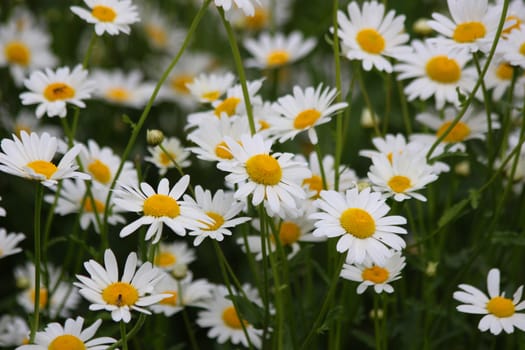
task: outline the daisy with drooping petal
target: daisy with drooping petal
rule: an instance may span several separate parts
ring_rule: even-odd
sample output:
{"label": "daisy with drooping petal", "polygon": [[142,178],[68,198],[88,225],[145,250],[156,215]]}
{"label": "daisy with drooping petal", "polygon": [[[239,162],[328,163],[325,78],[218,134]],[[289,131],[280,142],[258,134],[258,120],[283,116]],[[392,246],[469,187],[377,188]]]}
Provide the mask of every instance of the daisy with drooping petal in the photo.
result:
{"label": "daisy with drooping petal", "polygon": [[344,264],[341,271],[340,276],[345,279],[358,282],[361,282],[357,288],[357,293],[362,294],[369,286],[373,286],[375,292],[379,294],[383,292],[392,293],[394,290],[390,283],[401,278],[400,273],[406,264],[405,259],[400,252],[391,251],[391,256],[381,265],[376,265],[368,259],[364,263],[352,265],[348,264]]}
{"label": "daisy with drooping petal", "polygon": [[225,11],[229,11],[233,7],[237,8],[241,10],[248,16],[253,16],[255,11],[254,5],[259,4],[259,0],[214,0],[214,2],[217,7],[221,7]]}
{"label": "daisy with drooping petal", "polygon": [[97,88],[94,92],[94,96],[113,104],[137,108],[143,108],[147,102],[153,91],[154,87],[154,83],[148,82],[143,82],[142,73],[137,70],[133,70],[127,73],[117,69],[112,71],[100,70],[93,71],[91,78],[96,84]]}
{"label": "daisy with drooping petal", "polygon": [[131,30],[130,25],[140,21],[137,7],[129,0],[84,0],[85,4],[89,7],[90,11],[78,6],[70,6],[71,11],[87,22],[95,25],[95,33],[100,36],[106,32],[111,35],[116,35],[122,32],[126,34],[129,34]]}
{"label": "daisy with drooping petal", "polygon": [[148,229],[145,236],[145,240],[153,239],[152,243],[157,243],[161,237],[164,224],[168,226],[172,231],[181,236],[185,235],[187,229],[193,229],[202,227],[211,221],[200,209],[194,207],[184,201],[179,200],[187,188],[190,180],[188,175],[184,175],[170,190],[169,179],[163,178],[159,183],[156,192],[147,182],[143,182],[139,185],[122,185],[120,189],[115,190],[115,203],[121,210],[139,213],[143,213],[141,217],[124,227],[120,232],[120,237],[125,237],[134,232],[143,225],[149,225]]}
{"label": "daisy with drooping petal", "polygon": [[270,154],[271,148],[271,142],[265,140],[258,134],[253,136],[243,135],[240,143],[230,138],[226,138],[225,141],[235,161],[222,161],[217,164],[218,169],[231,173],[226,176],[226,181],[232,184],[238,184],[238,188],[234,195],[236,199],[244,200],[252,194],[252,205],[258,205],[265,201],[273,213],[279,213],[281,207],[287,207],[293,210],[296,208],[296,200],[304,199],[307,195],[300,185],[303,180],[311,175],[305,164],[293,160],[293,153],[282,153]]}
{"label": "daisy with drooping petal", "polygon": [[189,247],[186,242],[176,242],[168,243],[160,242],[158,252],[155,257],[154,264],[157,267],[169,273],[171,273],[178,268],[176,266],[182,266],[186,267],[192,262],[196,259],[195,250]]}
{"label": "daisy with drooping petal", "polygon": [[382,265],[391,254],[390,247],[398,252],[406,246],[405,241],[398,235],[407,233],[406,229],[399,226],[407,223],[405,218],[397,215],[385,216],[390,209],[379,192],[374,192],[368,187],[359,192],[358,188],[347,190],[344,194],[333,191],[321,191],[320,198],[313,203],[321,210],[309,217],[317,221],[314,224],[316,228],[313,233],[314,236],[339,237],[336,248],[340,252],[348,252],[346,262],[350,264],[355,263],[361,264],[368,258],[375,264]]}
{"label": "daisy with drooping petal", "polygon": [[75,158],[81,149],[79,144],[75,146],[65,153],[57,166],[52,161],[58,149],[58,140],[45,132],[40,136],[35,133],[28,134],[22,130],[20,140],[17,136],[13,135],[13,140],[7,139],[2,139],[1,144],[2,153],[0,153],[0,171],[41,182],[44,186],[50,186],[55,184],[60,180],[66,178],[77,178],[86,180],[91,177],[87,174],[75,171],[78,167],[75,162]]}
{"label": "daisy with drooping petal", "polygon": [[278,142],[283,142],[287,140],[292,139],[300,132],[307,131],[311,142],[317,145],[317,136],[315,131],[315,127],[331,121],[331,116],[340,111],[348,106],[347,102],[332,103],[337,95],[337,89],[333,88],[325,87],[320,83],[317,88],[309,87],[304,90],[297,86],[293,87],[293,95],[287,95],[278,99],[271,107],[280,114],[280,117],[275,117],[268,120],[270,127],[268,132],[278,137]]}
{"label": "daisy with drooping petal", "polygon": [[90,274],[90,278],[82,275],[77,275],[78,282],[73,283],[80,288],[79,293],[85,298],[92,303],[88,308],[93,311],[104,310],[111,312],[112,319],[116,322],[122,321],[129,324],[132,310],[148,314],[152,313],[144,307],[152,305],[169,296],[165,294],[152,294],[154,286],[164,277],[162,270],[156,268],[149,262],[144,262],[137,270],[137,256],[135,252],[130,253],[127,258],[122,276],[119,280],[118,264],[114,254],[110,249],[106,249],[104,256],[104,267],[94,260],[83,263],[86,271]]}
{"label": "daisy with drooping petal", "polygon": [[233,193],[219,190],[213,195],[210,190],[205,190],[200,186],[195,186],[195,200],[186,194],[183,199],[188,203],[203,210],[208,217],[211,223],[202,228],[190,230],[189,235],[195,237],[193,244],[197,246],[207,237],[218,241],[222,241],[225,235],[230,237],[232,234],[231,229],[252,219],[248,217],[236,217],[243,209],[245,204],[234,199]]}
{"label": "daisy with drooping petal", "polygon": [[8,233],[4,228],[0,228],[0,259],[5,257],[11,255],[21,252],[23,250],[19,247],[17,247],[18,243],[19,243],[27,237],[22,233]]}
{"label": "daisy with drooping petal", "polygon": [[64,326],[56,322],[48,324],[44,331],[37,332],[35,338],[33,345],[23,345],[17,348],[17,350],[96,350],[102,350],[107,349],[109,345],[115,343],[115,339],[108,337],[103,337],[93,338],[103,320],[99,319],[90,326],[84,329],[84,319],[79,316],[75,319],[70,318],[65,321]]}
{"label": "daisy with drooping petal", "polygon": [[205,73],[200,74],[190,83],[186,84],[187,87],[192,95],[202,103],[210,103],[215,101],[221,97],[226,91],[231,88],[236,78],[231,72],[227,72],[222,74],[214,73],[209,74]]}
{"label": "daisy with drooping petal", "polygon": [[0,347],[8,347],[19,346],[23,344],[26,344],[29,339],[30,330],[28,325],[26,321],[21,317],[4,314],[0,318]]}
{"label": "daisy with drooping petal", "polygon": [[512,299],[505,297],[505,293],[500,293],[500,272],[498,268],[494,268],[489,271],[487,278],[487,282],[488,296],[483,292],[477,288],[467,284],[460,284],[458,287],[462,290],[454,292],[453,298],[464,304],[457,306],[458,311],[466,313],[484,315],[479,322],[478,327],[483,332],[489,330],[492,334],[496,335],[500,334],[502,330],[508,334],[513,333],[515,327],[525,332],[525,314],[516,312],[525,309],[525,301],[521,301],[523,290],[523,286],[519,287],[514,294]]}
{"label": "daisy with drooping petal", "polygon": [[[159,170],[159,175],[163,176],[167,173],[168,169],[177,167],[184,168],[191,165],[191,161],[189,160],[190,152],[184,148],[178,138],[174,137],[164,138],[162,145],[166,152],[158,146],[154,147],[148,147],[148,149],[150,156],[145,157],[145,160],[155,165]],[[173,161],[177,163],[175,165]]]}
{"label": "daisy with drooping petal", "polygon": [[342,43],[342,54],[349,59],[356,59],[362,61],[363,70],[369,71],[374,67],[381,71],[391,73],[393,68],[387,57],[395,57],[398,53],[406,52],[407,48],[400,45],[406,43],[409,39],[408,34],[404,33],[404,25],[405,15],[396,16],[394,10],[390,10],[385,16],[385,6],[377,1],[364,2],[361,11],[357,2],[353,1],[348,4],[348,16],[342,11],[338,11],[338,24],[339,26],[338,35]]}
{"label": "daisy with drooping petal", "polygon": [[525,69],[525,25],[522,25],[517,29],[508,34],[505,40],[502,41],[499,48],[498,47],[498,52],[502,55],[504,60],[508,61],[511,65],[520,67]]}
{"label": "daisy with drooping petal", "polygon": [[312,51],[316,44],[316,40],[312,38],[304,39],[302,33],[295,31],[287,36],[279,32],[272,36],[267,33],[261,34],[258,39],[245,39],[244,44],[245,48],[252,54],[253,58],[246,60],[246,65],[250,67],[267,68],[275,68],[292,63],[304,57]]}
{"label": "daisy with drooping petal", "polygon": [[95,86],[92,81],[87,79],[88,72],[78,64],[72,71],[67,67],[62,67],[54,71],[48,68],[43,71],[36,71],[32,72],[29,78],[24,81],[25,87],[31,91],[23,92],[20,96],[23,105],[27,105],[38,104],[36,111],[37,118],[41,118],[45,114],[50,117],[58,116],[62,118],[66,117],[67,111],[66,104],[72,104],[83,109],[85,106],[84,100],[90,98]]}

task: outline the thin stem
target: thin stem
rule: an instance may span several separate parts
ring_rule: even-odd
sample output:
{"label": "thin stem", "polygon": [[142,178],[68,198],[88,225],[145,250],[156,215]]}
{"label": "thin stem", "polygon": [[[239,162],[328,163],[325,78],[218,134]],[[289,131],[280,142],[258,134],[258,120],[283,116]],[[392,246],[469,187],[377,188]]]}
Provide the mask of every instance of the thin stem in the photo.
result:
{"label": "thin stem", "polygon": [[[167,151],[165,147],[161,144],[158,145],[158,146],[162,151],[174,165],[177,170],[181,176],[182,178],[185,174],[184,171],[172,155],[172,154]],[[190,182],[188,188],[189,190],[193,197],[195,194],[193,187]]]}
{"label": "thin stem", "polygon": [[[333,49],[335,72],[335,82],[338,93],[336,97],[336,103],[342,102],[343,99],[342,94],[342,81],[341,74],[340,51],[338,35],[338,26],[337,15],[339,7],[339,0],[334,0],[332,10],[333,46],[332,44]],[[336,144],[334,165],[335,173],[334,177],[335,190],[338,189],[340,175],[338,170],[341,160],[342,152],[343,128],[342,111],[339,111],[334,117],[336,120]]]}
{"label": "thin stem", "polygon": [[122,348],[123,350],[127,350],[128,348],[127,343],[126,324],[122,321],[120,321],[120,325],[121,341]]}
{"label": "thin stem", "polygon": [[378,123],[377,116],[373,108],[370,98],[366,89],[366,86],[362,74],[362,69],[359,62],[354,62],[354,71],[358,78],[358,81],[365,104],[371,114],[372,121],[374,129],[376,136],[381,136],[381,134]]}
{"label": "thin stem", "polygon": [[34,309],[33,322],[31,327],[29,343],[33,343],[35,338],[36,332],[39,326],[40,302],[40,289],[41,281],[40,283],[41,271],[41,211],[44,188],[40,181],[37,185],[35,199],[34,226],[34,262],[35,276],[34,287],[35,291],[34,298]]}
{"label": "thin stem", "polygon": [[374,320],[374,324],[375,344],[376,350],[380,350],[382,349],[382,345],[381,328],[379,314],[380,309],[379,304],[378,297],[377,293],[374,292],[373,299]]}
{"label": "thin stem", "polygon": [[187,333],[190,339],[190,343],[193,350],[199,350],[199,347],[195,337],[194,331],[188,316],[184,303],[184,295],[183,297],[184,290],[183,290],[181,281],[178,278],[177,280],[178,300],[179,304],[182,308],[182,314]]}

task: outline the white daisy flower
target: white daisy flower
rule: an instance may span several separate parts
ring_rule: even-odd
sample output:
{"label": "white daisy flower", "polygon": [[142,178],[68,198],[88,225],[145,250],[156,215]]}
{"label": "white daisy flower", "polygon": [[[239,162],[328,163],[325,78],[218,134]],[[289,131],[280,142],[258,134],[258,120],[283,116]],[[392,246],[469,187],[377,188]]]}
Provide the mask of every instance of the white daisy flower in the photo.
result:
{"label": "white daisy flower", "polygon": [[[507,12],[506,24],[502,33],[503,38],[515,29],[519,29],[525,21],[525,3],[523,3],[523,0],[511,0],[508,7]],[[504,0],[496,0],[496,6],[503,7]]]}
{"label": "white daisy flower", "polygon": [[236,199],[244,200],[252,194],[252,205],[259,205],[264,201],[269,207],[273,213],[279,213],[281,207],[287,207],[293,210],[296,208],[296,200],[304,199],[307,195],[300,185],[303,180],[311,175],[305,164],[293,160],[293,153],[278,153],[271,155],[271,142],[265,140],[258,134],[253,136],[247,135],[242,136],[240,142],[227,137],[225,141],[235,161],[222,161],[217,164],[218,169],[231,173],[226,176],[226,181],[232,184],[237,184],[238,188],[234,195]]}
{"label": "white daisy flower", "polygon": [[[515,75],[514,69],[509,63],[503,60],[499,59],[497,60],[492,60],[489,65],[489,67],[484,79],[485,85],[487,90],[492,90],[492,101],[500,101],[504,94],[506,90],[510,87],[514,73]],[[478,99],[483,100],[483,94],[479,90],[477,95]],[[516,84],[520,84],[518,81]]]}
{"label": "white daisy flower", "polygon": [[310,53],[316,45],[316,40],[312,38],[304,39],[302,33],[295,31],[287,35],[280,32],[273,35],[266,33],[262,33],[258,39],[245,39],[244,44],[245,48],[249,51],[254,58],[245,60],[248,67],[269,68],[274,68],[295,62]]}
{"label": "white daisy flower", "polygon": [[83,100],[91,98],[91,94],[95,87],[92,81],[87,79],[88,72],[78,64],[72,71],[67,67],[62,67],[54,71],[48,68],[43,71],[36,71],[32,72],[29,78],[24,81],[25,87],[31,91],[23,92],[20,96],[23,105],[27,105],[38,104],[36,111],[37,118],[41,118],[45,113],[50,117],[58,116],[62,118],[66,117],[67,111],[66,104],[69,103],[81,108],[86,107]]}
{"label": "white daisy flower", "polygon": [[164,224],[168,226],[172,231],[181,236],[185,235],[187,229],[193,229],[201,227],[209,223],[208,217],[199,209],[184,201],[179,200],[189,185],[190,179],[188,175],[184,175],[170,190],[169,181],[167,178],[162,178],[157,187],[157,193],[147,182],[143,182],[139,185],[122,185],[120,189],[115,190],[115,202],[117,206],[124,211],[129,211],[139,213],[143,213],[141,217],[124,227],[120,232],[120,237],[125,237],[136,231],[140,227],[144,225],[150,225],[145,236],[145,240],[153,239],[152,243],[157,243],[161,237]]}
{"label": "white daisy flower", "polygon": [[78,282],[73,283],[80,288],[79,293],[92,303],[88,308],[93,311],[103,310],[110,311],[112,319],[116,322],[122,321],[126,323],[130,323],[131,317],[130,309],[147,314],[152,313],[144,307],[152,305],[169,296],[165,294],[152,294],[154,286],[164,277],[162,270],[156,268],[149,262],[144,262],[137,270],[137,256],[135,252],[130,253],[127,258],[122,276],[119,280],[118,265],[114,254],[110,249],[106,249],[104,256],[104,266],[93,260],[84,263],[85,270],[90,274],[90,278],[81,275],[77,275]]}
{"label": "white daisy flower", "polygon": [[55,322],[48,324],[44,331],[37,332],[34,341],[34,345],[23,345],[17,348],[17,350],[49,350],[47,349],[60,350],[66,349],[75,350],[79,349],[92,350],[103,350],[108,348],[108,345],[115,343],[117,340],[109,337],[103,337],[93,338],[102,322],[100,318],[90,326],[84,329],[84,319],[79,316],[75,319],[70,318],[65,321],[64,327],[59,323]]}
{"label": "white daisy flower", "polygon": [[227,72],[220,74],[209,73],[211,74],[203,73],[199,74],[191,83],[185,84],[191,94],[202,103],[210,103],[215,101],[218,99],[231,88],[236,78],[231,72]]}
{"label": "white daisy flower", "polygon": [[357,2],[353,1],[349,3],[347,8],[348,16],[342,11],[338,11],[338,24],[339,26],[338,35],[342,43],[341,52],[349,59],[354,59],[361,60],[363,68],[368,71],[374,67],[381,71],[385,71],[390,74],[393,68],[388,58],[407,51],[406,47],[400,46],[409,40],[408,34],[404,33],[404,24],[405,16],[396,16],[394,10],[390,10],[385,16],[385,6],[377,1],[363,2],[362,12]]}
{"label": "white daisy flower", "polygon": [[10,347],[19,346],[26,343],[29,339],[30,330],[28,325],[24,318],[18,316],[14,316],[5,314],[0,317],[0,347]]}
{"label": "white daisy flower", "polygon": [[[229,295],[226,287],[218,284],[212,291],[212,297],[206,301],[204,306],[207,310],[199,312],[196,321],[199,326],[205,328],[210,328],[208,332],[208,337],[213,338],[221,345],[230,340],[234,345],[241,344],[247,348],[250,342],[254,348],[259,349],[262,345],[261,338],[263,330],[255,328],[244,319],[235,308],[232,301],[226,297]],[[259,305],[263,305],[256,290],[250,286],[245,284],[242,287],[249,300]],[[249,341],[246,337],[243,330],[243,324],[248,335]]]}
{"label": "white daisy flower", "polygon": [[84,3],[88,6],[90,10],[76,6],[70,6],[71,11],[87,22],[95,25],[95,33],[100,36],[106,32],[111,35],[116,35],[120,32],[127,34],[129,34],[131,30],[130,25],[140,21],[137,7],[129,0],[84,0]]}
{"label": "white daisy flower", "polygon": [[58,145],[58,140],[45,132],[40,136],[35,133],[28,134],[22,130],[20,140],[17,136],[13,135],[13,140],[3,138],[0,145],[2,150],[0,154],[0,171],[41,182],[44,186],[50,186],[55,184],[60,180],[66,178],[77,178],[86,180],[90,178],[89,175],[75,171],[78,167],[75,163],[75,158],[81,149],[80,145],[76,145],[64,154],[57,166],[52,161],[57,151]]}
{"label": "white daisy flower", "polygon": [[269,118],[270,129],[268,132],[275,135],[281,143],[287,140],[292,139],[300,132],[307,131],[311,142],[316,145],[318,140],[314,127],[330,122],[332,115],[340,111],[348,106],[347,102],[333,103],[338,93],[336,88],[323,87],[322,83],[315,88],[309,87],[304,90],[297,86],[293,87],[293,95],[287,95],[278,99],[271,107],[280,114],[280,117]]}
{"label": "white daisy flower", "polygon": [[0,259],[5,257],[11,255],[21,252],[22,248],[16,246],[27,237],[22,233],[7,233],[6,229],[0,227]]}
{"label": "white daisy flower", "polygon": [[478,327],[483,332],[489,330],[492,334],[496,335],[500,334],[502,330],[508,334],[513,333],[515,327],[525,332],[525,314],[516,312],[525,309],[525,301],[521,301],[523,290],[523,286],[519,287],[514,294],[512,299],[505,297],[505,293],[500,293],[500,272],[498,268],[493,268],[488,273],[487,280],[488,296],[483,292],[477,288],[467,284],[460,284],[458,287],[462,290],[454,292],[453,298],[464,304],[457,306],[458,311],[466,313],[484,315],[479,322]]}
{"label": "white daisy flower", "polygon": [[154,264],[157,267],[165,271],[170,273],[177,269],[179,265],[185,267],[196,259],[195,249],[190,248],[186,242],[176,242],[168,243],[160,242],[158,252],[155,257]]}
{"label": "white daisy flower", "polygon": [[349,265],[351,264],[344,264],[341,271],[340,276],[345,279],[358,282],[361,282],[357,288],[357,293],[362,294],[369,286],[373,286],[375,292],[379,294],[383,292],[392,293],[394,290],[390,283],[401,278],[400,273],[406,264],[405,259],[400,252],[391,251],[391,256],[386,260],[384,264],[377,265],[368,260],[361,264]]}
{"label": "white daisy flower", "polygon": [[186,194],[183,199],[188,203],[203,210],[212,223],[208,224],[205,227],[189,231],[189,236],[195,236],[193,244],[197,247],[206,237],[220,241],[224,240],[224,236],[231,236],[233,228],[252,219],[248,217],[236,217],[243,209],[245,204],[234,199],[233,193],[219,190],[213,195],[210,190],[205,190],[200,186],[195,186],[195,200]]}
{"label": "white daisy flower", "polygon": [[243,11],[245,15],[249,16],[253,16],[255,12],[255,5],[260,3],[260,0],[214,0],[215,6],[223,8],[224,11],[229,12],[232,7],[237,8]]}
{"label": "white daisy flower", "polygon": [[397,234],[406,234],[407,230],[399,226],[407,223],[405,218],[397,215],[385,216],[390,209],[379,192],[374,192],[368,187],[359,192],[358,188],[347,190],[344,194],[333,191],[321,191],[320,198],[313,203],[322,211],[309,215],[312,219],[317,220],[314,224],[316,228],[313,233],[314,236],[339,237],[336,248],[340,252],[348,252],[346,262],[350,264],[355,263],[362,263],[369,258],[375,264],[382,265],[391,254],[387,246],[399,251],[405,247],[405,241]]}
{"label": "white daisy flower", "polygon": [[22,131],[26,131],[29,135],[32,131],[41,134],[46,132],[52,136],[61,139],[63,135],[62,128],[56,125],[47,124],[41,119],[35,118],[34,112],[24,109],[23,108],[13,119],[13,116],[0,110],[0,121],[8,132],[12,133],[20,137]]}
{"label": "white daisy flower", "polygon": [[162,9],[150,2],[139,4],[140,8],[141,20],[140,24],[151,47],[160,50],[166,51],[175,54],[181,46],[186,36],[186,31],[180,28],[174,27],[173,19],[168,16]]}
{"label": "white daisy flower", "polygon": [[503,57],[504,60],[508,61],[511,65],[520,67],[525,69],[525,25],[523,25],[518,28],[514,30],[507,35],[506,39],[501,42],[498,51]]}
{"label": "white daisy flower", "polygon": [[102,70],[94,70],[91,76],[92,80],[96,83],[97,88],[94,92],[94,96],[113,104],[137,108],[143,108],[149,100],[154,88],[154,83],[150,82],[143,82],[143,77],[141,72],[137,70],[133,70],[127,73],[117,69],[112,71]]}
{"label": "white daisy flower", "polygon": [[170,137],[163,140],[162,145],[167,152],[167,155],[159,146],[153,147],[148,147],[148,150],[151,156],[146,156],[144,159],[149,162],[154,164],[159,170],[159,175],[164,176],[170,168],[175,168],[174,160],[180,168],[185,168],[191,166],[191,161],[189,160],[190,152],[184,148],[178,138],[174,137]]}
{"label": "white daisy flower", "polygon": [[282,27],[289,19],[291,15],[292,0],[282,0],[275,2],[271,0],[260,0],[254,4],[254,11],[253,15],[247,15],[240,9],[233,7],[228,13],[229,22],[236,28],[251,31],[260,31],[266,29],[270,29],[270,25],[274,25],[278,28]]}

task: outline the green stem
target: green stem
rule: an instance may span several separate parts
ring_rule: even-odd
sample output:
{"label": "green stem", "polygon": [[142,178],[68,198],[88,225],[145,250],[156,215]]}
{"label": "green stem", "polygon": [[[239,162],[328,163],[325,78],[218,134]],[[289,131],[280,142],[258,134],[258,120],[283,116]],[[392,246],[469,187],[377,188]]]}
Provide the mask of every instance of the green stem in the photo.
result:
{"label": "green stem", "polygon": [[39,327],[40,301],[40,287],[41,283],[40,279],[41,275],[41,212],[44,189],[43,185],[41,183],[37,183],[35,199],[34,226],[34,264],[35,274],[34,287],[35,291],[34,302],[34,309],[33,322],[31,326],[29,343],[34,343],[36,332]]}
{"label": "green stem", "polygon": [[[339,7],[339,0],[334,0],[332,8],[332,21],[333,35],[332,39],[333,43],[333,49],[335,72],[335,82],[338,93],[336,97],[336,103],[342,102],[343,99],[342,94],[342,81],[341,74],[340,51],[338,35],[338,26],[337,15]],[[334,167],[335,171],[334,180],[335,190],[337,190],[339,185],[339,177],[340,175],[338,169],[341,161],[343,138],[344,137],[343,128],[342,111],[339,111],[334,117],[336,120],[336,139]]]}
{"label": "green stem", "polygon": [[404,125],[405,125],[406,136],[410,136],[412,133],[412,128],[409,111],[407,102],[406,97],[404,93],[404,87],[402,82],[396,78],[395,73],[394,74],[394,79],[398,82],[396,83],[399,96]]}
{"label": "green stem", "polygon": [[121,341],[122,348],[123,350],[127,350],[128,348],[127,343],[126,324],[122,321],[120,321],[120,325]]}
{"label": "green stem", "polygon": [[377,117],[372,104],[370,98],[366,89],[366,86],[363,77],[361,65],[357,61],[354,64],[354,71],[357,76],[359,85],[362,93],[365,104],[369,111],[370,111],[373,125],[376,136],[381,136],[381,134],[378,123]]}
{"label": "green stem", "polygon": [[381,327],[380,323],[379,314],[380,309],[378,300],[379,296],[374,291],[373,299],[374,321],[375,346],[376,350],[382,350],[382,342]]}
{"label": "green stem", "polygon": [[[125,339],[129,340],[130,339],[141,329],[144,323],[147,316],[144,314],[140,314],[139,318],[133,328],[125,335]],[[119,346],[123,344],[123,339],[120,339],[120,340],[116,342],[112,345],[105,350],[113,350],[117,348]]]}
{"label": "green stem", "polygon": [[195,337],[194,331],[188,316],[185,305],[184,304],[184,295],[183,297],[184,289],[183,291],[182,285],[179,279],[177,279],[178,298],[179,304],[182,308],[182,314],[187,333],[190,339],[190,343],[193,350],[199,350],[199,347]]}

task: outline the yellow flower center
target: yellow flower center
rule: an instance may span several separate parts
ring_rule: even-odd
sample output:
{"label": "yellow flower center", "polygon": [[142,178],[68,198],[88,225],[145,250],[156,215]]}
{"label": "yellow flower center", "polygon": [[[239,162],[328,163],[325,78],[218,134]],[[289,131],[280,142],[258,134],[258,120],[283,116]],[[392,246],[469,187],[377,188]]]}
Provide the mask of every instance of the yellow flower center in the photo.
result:
{"label": "yellow flower center", "polygon": [[84,342],[77,337],[69,334],[62,334],[64,335],[57,336],[49,345],[47,349],[50,350],[85,350],[86,348]]}
{"label": "yellow flower center", "polygon": [[301,232],[300,228],[296,223],[289,221],[284,221],[281,225],[279,233],[279,237],[282,244],[285,245],[289,245],[296,242],[299,238],[301,234]]}
{"label": "yellow flower center", "polygon": [[246,17],[245,22],[246,28],[252,30],[260,30],[264,28],[268,22],[269,15],[267,11],[263,8],[257,7],[259,8],[256,8],[253,16],[250,16]]}
{"label": "yellow flower center", "polygon": [[156,256],[155,261],[155,265],[162,267],[167,267],[172,265],[176,263],[177,259],[175,255],[169,252],[161,252]]}
{"label": "yellow flower center", "polygon": [[426,73],[431,79],[440,83],[455,83],[460,79],[461,75],[461,69],[456,60],[450,58],[444,55],[435,56],[428,61],[426,65]]}
{"label": "yellow flower center", "polygon": [[504,318],[512,316],[515,312],[515,307],[511,299],[505,298],[500,296],[496,296],[489,300],[486,305],[486,309],[492,314],[500,318]]}
{"label": "yellow flower center", "polygon": [[172,164],[172,159],[175,160],[176,158],[175,154],[173,152],[169,152],[169,150],[167,155],[164,151],[161,152],[159,156],[160,163],[164,166],[168,166],[171,162]]}
{"label": "yellow flower center", "polygon": [[215,212],[209,211],[211,212],[206,212],[206,214],[209,218],[213,219],[214,224],[207,224],[207,227],[202,230],[207,231],[214,231],[221,227],[224,223],[225,221],[223,216]]}
{"label": "yellow flower center", "polygon": [[5,47],[5,52],[6,60],[10,63],[26,66],[29,64],[31,56],[31,52],[29,48],[24,43],[17,41],[13,41],[8,43]]}
{"label": "yellow flower center", "polygon": [[289,55],[290,56],[288,52],[283,50],[276,50],[268,54],[267,58],[267,62],[268,66],[277,66],[286,64],[289,60],[290,59]]}
{"label": "yellow flower center", "polygon": [[115,11],[111,8],[106,6],[100,5],[98,5],[93,7],[91,15],[99,20],[99,21],[104,22],[113,22],[117,15]]}
{"label": "yellow flower center", "polygon": [[389,271],[386,269],[375,265],[369,268],[365,268],[362,273],[362,276],[363,280],[367,280],[377,284],[383,283],[387,280],[389,276]]}
{"label": "yellow flower center", "polygon": [[34,160],[36,161],[29,162],[26,166],[32,169],[33,170],[38,174],[44,175],[47,179],[50,179],[55,172],[57,171],[57,167],[52,163],[48,161],[40,160]]}
{"label": "yellow flower center", "polygon": [[369,28],[365,29],[359,31],[356,36],[356,40],[360,47],[365,51],[372,54],[380,54],[384,50],[385,46],[385,41],[383,37],[379,32],[374,29]]}
{"label": "yellow flower center", "polygon": [[97,159],[96,159],[88,165],[87,169],[95,179],[96,180],[101,183],[106,184],[110,181],[111,177],[111,172],[108,166],[104,163]]}
{"label": "yellow flower center", "polygon": [[323,188],[323,182],[321,177],[317,175],[314,175],[311,177],[303,180],[303,185],[307,185],[310,190],[315,191],[317,192],[316,197],[318,197],[320,193],[320,192]]}
{"label": "yellow flower center", "polygon": [[128,283],[124,282],[115,282],[106,287],[102,292],[102,297],[105,302],[112,305],[121,306],[129,306],[133,305],[138,301],[139,297],[138,291],[135,287]]}
{"label": "yellow flower center", "polygon": [[395,175],[388,181],[388,185],[394,192],[398,193],[402,193],[404,192],[412,186],[411,181],[408,177],[400,175]]}
{"label": "yellow flower center", "polygon": [[270,125],[271,126],[267,121],[263,120],[259,120],[258,123],[260,127],[259,131],[260,130],[264,130],[269,129]]}
{"label": "yellow flower center", "polygon": [[376,226],[373,217],[366,211],[362,209],[358,208],[348,208],[341,214],[340,221],[341,226],[345,229],[347,233],[351,234],[356,237],[362,239],[368,238],[374,234]]}
{"label": "yellow flower center", "polygon": [[125,88],[116,87],[116,88],[109,89],[106,95],[108,99],[119,102],[124,102],[129,100],[130,99],[130,95],[129,91]]}
{"label": "yellow flower center", "polygon": [[[470,134],[470,129],[468,125],[460,121],[456,124],[443,140],[445,142],[455,143],[456,142],[460,142],[466,139]],[[452,122],[449,121],[444,123],[437,131],[436,134],[439,137],[448,129]]]}
{"label": "yellow flower center", "polygon": [[297,129],[304,129],[310,127],[315,124],[316,121],[320,118],[321,114],[322,113],[315,109],[308,109],[301,112],[295,117],[294,122],[294,128]]}
{"label": "yellow flower center", "polygon": [[155,44],[156,45],[162,47],[166,46],[167,42],[167,35],[165,31],[161,27],[153,25],[154,24],[150,24],[145,27],[146,32],[149,37]]}
{"label": "yellow flower center", "polygon": [[171,296],[163,299],[159,302],[160,304],[172,306],[177,306],[178,302],[178,295],[177,291],[173,291],[163,291],[162,294],[170,294]]}
{"label": "yellow flower center", "polygon": [[508,63],[500,63],[496,70],[496,74],[499,79],[504,80],[511,80],[513,76],[514,71],[512,66]]}
{"label": "yellow flower center", "polygon": [[174,90],[182,94],[188,94],[191,92],[190,91],[186,84],[192,83],[194,81],[194,77],[192,75],[184,74],[180,74],[182,75],[175,76],[171,81],[171,85]]}
{"label": "yellow flower center", "polygon": [[249,324],[248,323],[245,319],[241,321],[238,314],[236,310],[233,306],[228,306],[230,307],[225,308],[222,314],[222,319],[227,326],[234,329],[242,329],[242,325],[241,322],[245,325]]}
{"label": "yellow flower center", "polygon": [[173,218],[177,217],[180,213],[180,208],[176,200],[171,197],[167,195],[159,194],[154,194],[145,200],[143,205],[143,209],[144,215],[148,216],[161,217],[168,217]]}
{"label": "yellow flower center", "polygon": [[266,154],[259,154],[251,157],[246,161],[246,170],[251,180],[259,184],[268,185],[272,186],[278,184],[282,177],[282,170],[277,160],[271,156]]}
{"label": "yellow flower center", "polygon": [[201,96],[201,98],[211,102],[216,100],[219,98],[220,94],[220,92],[215,90],[216,91],[211,91],[203,93]]}
{"label": "yellow flower center", "polygon": [[225,142],[223,141],[216,145],[215,149],[215,153],[219,158],[226,159],[231,159],[234,157],[233,156],[229,150],[229,148]]}
{"label": "yellow flower center", "polygon": [[521,19],[516,16],[511,15],[506,18],[506,22],[514,21],[514,24],[507,28],[502,31],[502,35],[504,35],[508,34],[515,29],[519,29],[522,23]]}
{"label": "yellow flower center", "polygon": [[84,211],[90,213],[92,212],[103,213],[105,209],[105,205],[101,201],[94,199],[95,206],[94,207],[90,198],[88,198],[85,200],[84,207]]}
{"label": "yellow flower center", "polygon": [[[48,302],[48,293],[47,289],[41,287],[39,293],[39,306],[41,309],[45,308]],[[35,291],[35,289],[32,289],[30,295],[30,296],[32,303],[34,303],[36,294]]]}
{"label": "yellow flower center", "polygon": [[485,37],[486,29],[483,23],[474,21],[472,22],[467,22],[459,24],[455,29],[452,37],[456,42],[463,43],[470,43],[475,41],[478,39]]}
{"label": "yellow flower center", "polygon": [[215,108],[214,112],[217,117],[220,117],[222,113],[226,113],[229,117],[230,116],[234,115],[238,104],[241,100],[239,98],[235,97],[229,97],[223,101]]}
{"label": "yellow flower center", "polygon": [[55,82],[57,83],[52,83],[47,86],[44,90],[43,95],[47,100],[52,102],[58,100],[63,100],[73,98],[75,95],[75,91],[72,87],[67,84],[59,82]]}

